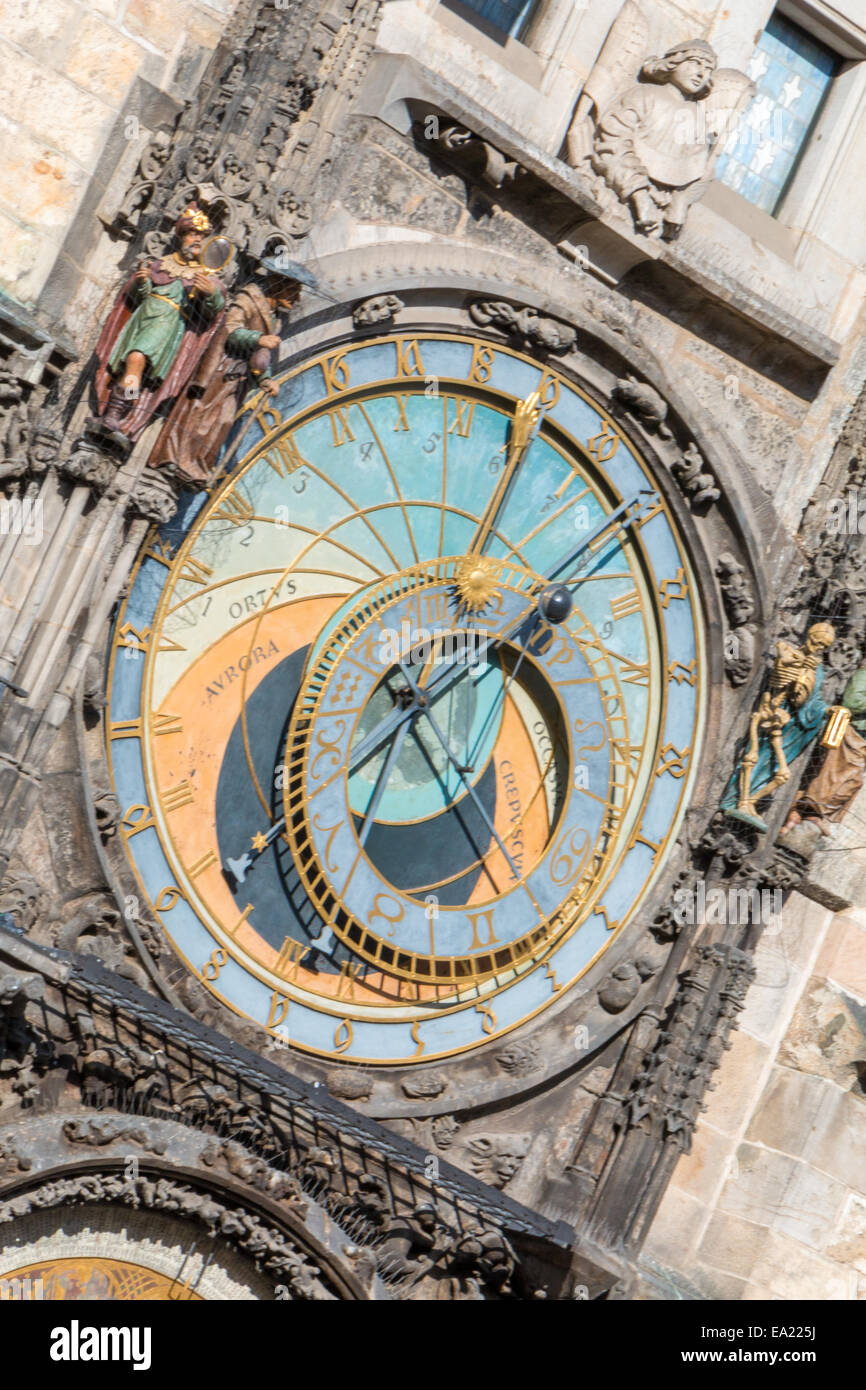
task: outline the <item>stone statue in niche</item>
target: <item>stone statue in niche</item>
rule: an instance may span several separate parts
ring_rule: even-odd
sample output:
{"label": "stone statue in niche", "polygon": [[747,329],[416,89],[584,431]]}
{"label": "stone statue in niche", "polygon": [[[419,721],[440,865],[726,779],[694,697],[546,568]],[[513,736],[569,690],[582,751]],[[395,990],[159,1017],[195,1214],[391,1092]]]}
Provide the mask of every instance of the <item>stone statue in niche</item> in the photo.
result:
{"label": "stone statue in niche", "polygon": [[730,816],[763,831],[769,829],[757,810],[757,803],[773,795],[791,776],[789,764],[814,741],[824,721],[828,708],[819,696],[824,674],[823,657],[835,640],[835,631],[831,624],[820,621],[809,628],[803,648],[797,648],[785,640],[779,641],[768,684],[750,721],[748,745],[722,799],[722,808]]}
{"label": "stone statue in niche", "polygon": [[732,131],[755,88],[749,77],[734,69],[719,69],[717,53],[704,39],[694,38],[676,43],[661,56],[649,56],[649,23],[634,0],[627,0],[616,20],[580,96],[567,140],[567,159],[571,165],[595,177],[595,190],[603,203],[614,197],[629,208],[636,231],[652,237],[677,238],[683,226],[690,206],[703,196],[712,178],[712,168],[725,136]]}
{"label": "stone statue in niche", "polygon": [[225,302],[223,285],[201,260],[206,234],[212,229],[208,217],[193,204],[182,213],[175,226],[175,249],[160,259],[146,259],[126,282],[102,331],[96,350],[98,365],[95,382],[98,410],[88,423],[88,430],[128,449],[163,406],[175,399],[193,376],[216,331]]}
{"label": "stone statue in niche", "polygon": [[301,283],[316,287],[314,276],[297,263],[282,259],[260,261],[258,275],[236,295],[199,361],[196,372],[177,401],[149,459],[150,467],[170,466],[180,482],[199,486],[210,481],[221,448],[245,394],[250,388],[259,387],[272,396],[279,390],[272,378],[272,360],[281,340],[277,331],[279,315],[288,313],[299,299]]}
{"label": "stone statue in niche", "polygon": [[849,680],[843,692],[840,705],[833,708],[821,743],[825,751],[817,768],[797,796],[783,828],[784,834],[803,821],[814,823],[826,836],[832,833],[831,823],[839,823],[844,817],[862,788],[866,774],[866,667],[861,667]]}

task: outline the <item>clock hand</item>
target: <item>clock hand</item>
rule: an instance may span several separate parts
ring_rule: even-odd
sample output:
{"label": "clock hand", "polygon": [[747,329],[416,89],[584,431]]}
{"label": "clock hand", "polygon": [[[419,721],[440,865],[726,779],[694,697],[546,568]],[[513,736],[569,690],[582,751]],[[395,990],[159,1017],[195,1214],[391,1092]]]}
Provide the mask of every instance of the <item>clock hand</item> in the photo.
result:
{"label": "clock hand", "polygon": [[495,530],[509,500],[519,467],[523,461],[542,424],[545,409],[540,403],[540,391],[535,391],[525,399],[517,402],[511,428],[506,463],[495,489],[468,549],[468,554],[482,554]]}
{"label": "clock hand", "polygon": [[[505,858],[516,881],[520,881],[521,876],[475,790],[466,775],[466,768],[459,761],[429,708],[429,704],[424,704],[422,710],[446,755],[460,777],[469,795]],[[399,665],[404,677],[417,698],[420,692],[405,664],[400,661]]]}
{"label": "clock hand", "polygon": [[370,801],[367,806],[364,820],[359,833],[359,842],[364,845],[374,822],[376,811],[384,793],[387,781],[400,753],[405,738],[410,728],[410,722],[406,721],[400,726],[377,778],[376,784]]}
{"label": "clock hand", "polygon": [[258,833],[253,839],[253,852],[247,851],[236,859],[227,857],[224,867],[226,872],[235,880],[236,885],[243,883],[247,873],[254,863],[278,837],[286,825],[285,815],[272,825],[266,834]]}

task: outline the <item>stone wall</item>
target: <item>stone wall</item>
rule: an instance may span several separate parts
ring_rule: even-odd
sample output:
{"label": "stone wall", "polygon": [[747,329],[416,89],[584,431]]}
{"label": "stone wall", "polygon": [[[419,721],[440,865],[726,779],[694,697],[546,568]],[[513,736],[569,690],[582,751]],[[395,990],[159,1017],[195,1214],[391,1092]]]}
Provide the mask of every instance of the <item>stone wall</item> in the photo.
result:
{"label": "stone wall", "polygon": [[[784,904],[777,928],[765,933],[756,953],[757,973],[731,1049],[721,1067],[689,1153],[680,1160],[643,1251],[642,1264],[674,1289],[693,1287],[703,1298],[846,1300],[866,1297],[866,950],[866,895],[863,876],[850,873],[854,839],[862,847],[866,801],[863,796],[822,857],[825,891],[853,879],[855,906],[837,913],[797,893]],[[811,890],[821,892],[813,865]]]}
{"label": "stone wall", "polygon": [[[82,200],[100,173],[106,144],[124,112],[131,89],[138,78],[181,102],[192,94],[236,4],[233,0],[52,0],[5,0],[0,21],[0,81],[4,94],[0,126],[0,233],[5,247],[0,288],[27,307],[35,306]],[[133,120],[122,133],[131,143],[139,142],[139,130]]]}

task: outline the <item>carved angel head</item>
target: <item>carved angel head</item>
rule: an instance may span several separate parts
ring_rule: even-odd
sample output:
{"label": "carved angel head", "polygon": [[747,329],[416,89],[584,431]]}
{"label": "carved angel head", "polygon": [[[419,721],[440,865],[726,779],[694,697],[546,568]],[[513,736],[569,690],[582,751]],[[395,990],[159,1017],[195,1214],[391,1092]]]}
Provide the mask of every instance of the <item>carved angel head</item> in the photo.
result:
{"label": "carved angel head", "polygon": [[659,84],[673,83],[686,97],[694,98],[706,96],[712,88],[713,75],[718,65],[718,58],[713,48],[704,40],[695,39],[686,41],[671,48],[661,58],[655,57],[649,59],[643,64],[640,74],[642,79]]}

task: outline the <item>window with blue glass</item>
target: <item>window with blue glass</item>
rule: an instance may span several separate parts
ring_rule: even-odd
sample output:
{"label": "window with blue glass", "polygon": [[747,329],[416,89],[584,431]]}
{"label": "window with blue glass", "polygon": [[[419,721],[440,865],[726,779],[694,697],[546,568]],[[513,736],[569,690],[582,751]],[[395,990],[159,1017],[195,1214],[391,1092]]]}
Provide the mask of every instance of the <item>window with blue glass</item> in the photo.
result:
{"label": "window with blue glass", "polygon": [[512,37],[518,37],[535,5],[535,0],[460,0],[463,5],[477,13],[497,29]]}
{"label": "window with blue glass", "polygon": [[775,12],[762,35],[746,69],[758,88],[736,131],[731,134],[716,164],[716,178],[771,214],[776,211],[817,118],[839,64],[838,56],[781,14]]}

